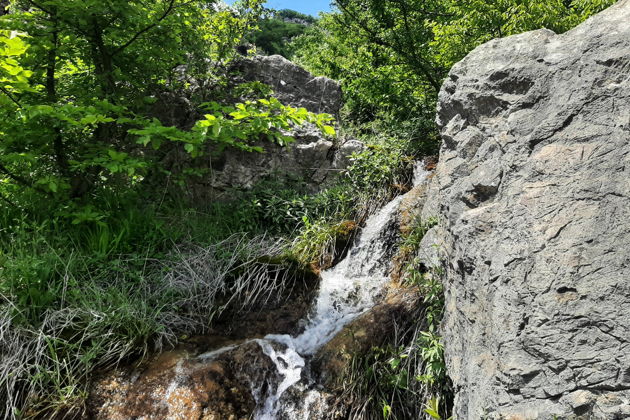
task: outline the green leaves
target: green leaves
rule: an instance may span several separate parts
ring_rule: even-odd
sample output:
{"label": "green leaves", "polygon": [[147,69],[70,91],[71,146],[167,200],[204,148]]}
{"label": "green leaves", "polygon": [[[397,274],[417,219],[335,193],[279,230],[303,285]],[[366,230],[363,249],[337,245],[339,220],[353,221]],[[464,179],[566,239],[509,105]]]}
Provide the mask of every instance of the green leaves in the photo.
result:
{"label": "green leaves", "polygon": [[17,102],[15,97],[9,96],[13,93],[18,94],[25,92],[35,91],[30,85],[29,80],[33,72],[24,68],[20,63],[19,58],[25,54],[30,45],[23,39],[23,35],[4,30],[0,30],[0,94],[8,95],[14,103]]}
{"label": "green leaves", "polygon": [[332,116],[325,114],[314,114],[303,108],[297,108],[283,105],[275,98],[264,98],[254,101],[248,101],[231,106],[223,106],[215,102],[210,102],[202,105],[213,113],[207,114],[193,127],[192,132],[200,134],[203,140],[208,139],[225,146],[231,146],[247,151],[259,152],[263,150],[258,146],[251,146],[251,143],[256,141],[263,137],[282,146],[289,144],[295,139],[284,133],[296,126],[306,123],[313,123],[328,136],[335,136],[334,128],[325,124],[333,120]]}
{"label": "green leaves", "polygon": [[324,125],[322,129],[324,133],[325,134],[329,136],[335,136],[336,134],[334,127],[326,125]]}
{"label": "green leaves", "polygon": [[432,418],[437,420],[441,420],[442,416],[440,415],[439,410],[440,401],[439,397],[434,397],[429,400],[425,405],[424,411]]}

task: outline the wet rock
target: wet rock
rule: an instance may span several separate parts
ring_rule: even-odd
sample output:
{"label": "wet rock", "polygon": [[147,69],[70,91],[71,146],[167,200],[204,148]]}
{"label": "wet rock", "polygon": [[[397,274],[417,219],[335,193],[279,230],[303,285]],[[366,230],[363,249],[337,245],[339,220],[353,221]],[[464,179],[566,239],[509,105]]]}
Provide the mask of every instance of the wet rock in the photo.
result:
{"label": "wet rock", "polygon": [[394,326],[408,325],[413,319],[412,314],[416,313],[421,297],[417,288],[401,288],[390,285],[386,298],[368,311],[347,325],[331,340],[317,352],[312,363],[313,368],[319,373],[321,383],[329,390],[334,390],[340,385],[344,372],[348,370],[354,356],[367,354],[373,348],[385,344],[394,334]]}
{"label": "wet rock", "polygon": [[344,418],[343,415],[335,405],[336,397],[333,393],[327,391],[318,386],[314,387],[307,387],[302,384],[298,384],[289,389],[281,399],[283,407],[282,411],[279,415],[277,420],[335,420]]}
{"label": "wet rock", "polygon": [[624,0],[562,36],[544,29],[483,44],[453,68],[440,93],[438,115],[443,144],[430,199],[422,213],[440,215],[443,225],[432,233],[441,238],[445,271],[446,314],[443,326],[447,366],[456,391],[455,417],[459,419],[627,418],[630,397],[630,243],[630,0]]}
{"label": "wet rock", "polygon": [[111,420],[137,418],[146,420],[169,419],[231,420],[249,419],[259,399],[266,395],[268,389],[278,383],[276,367],[254,339],[270,333],[283,334],[295,334],[303,328],[301,320],[306,317],[319,282],[319,276],[314,272],[297,264],[291,265],[283,257],[260,257],[260,263],[287,269],[284,282],[286,287],[278,291],[278,296],[258,303],[256,309],[248,311],[228,309],[212,326],[206,335],[189,338],[176,349],[157,355],[137,368],[130,366],[122,366],[113,372],[102,375],[93,385],[89,402],[90,418]]}
{"label": "wet rock", "polygon": [[265,393],[264,384],[278,380],[269,376],[277,375],[274,366],[255,341],[220,350],[194,356],[186,351],[165,352],[135,371],[118,371],[104,376],[94,384],[89,402],[90,418],[101,420],[124,420],[132,418],[142,420],[172,419],[189,420],[249,420],[256,406],[255,393]]}

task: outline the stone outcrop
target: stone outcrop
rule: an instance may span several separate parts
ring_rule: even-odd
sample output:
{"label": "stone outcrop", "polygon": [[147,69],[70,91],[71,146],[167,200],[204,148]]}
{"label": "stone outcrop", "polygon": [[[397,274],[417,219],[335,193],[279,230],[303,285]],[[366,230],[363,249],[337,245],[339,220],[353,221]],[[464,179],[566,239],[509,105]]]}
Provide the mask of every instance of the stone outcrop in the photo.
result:
{"label": "stone outcrop", "polygon": [[438,121],[444,143],[432,187],[433,197],[424,209],[424,217],[439,214],[442,225],[424,239],[427,247],[439,238],[445,269],[446,314],[443,326],[447,366],[456,391],[454,416],[458,419],[530,419],[573,418],[622,419],[630,415],[630,2],[624,0],[561,36],[543,29],[490,42],[477,48],[453,68],[439,95]]}
{"label": "stone outcrop", "polygon": [[339,83],[326,77],[315,77],[306,70],[279,55],[270,56],[256,56],[252,58],[244,58],[236,62],[231,69],[238,74],[236,81],[258,81],[268,85],[274,90],[274,94],[283,104],[299,107],[303,107],[312,112],[319,113],[338,114],[342,104],[342,91]]}
{"label": "stone outcrop", "polygon": [[398,287],[392,284],[387,291],[387,296],[379,303],[343,328],[337,335],[320,349],[316,354],[313,362],[314,368],[319,374],[319,381],[329,390],[339,389],[342,384],[345,375],[350,367],[354,356],[368,354],[373,347],[385,345],[395,333],[393,326],[401,328],[407,328],[414,315],[418,315],[421,296],[417,289]]}
{"label": "stone outcrop", "polygon": [[[364,149],[364,144],[358,140],[327,137],[312,124],[306,124],[285,133],[296,140],[284,147],[263,139],[251,139],[251,145],[263,147],[265,153],[245,152],[231,148],[218,153],[212,150],[214,145],[210,144],[204,161],[196,159],[197,168],[207,173],[190,189],[201,201],[209,195],[215,197],[215,191],[228,191],[232,189],[247,189],[266,179],[283,180],[297,180],[303,182],[309,191],[315,191],[326,185],[349,165],[351,155]],[[235,86],[245,82],[261,82],[270,86],[282,104],[303,108],[315,113],[337,114],[342,105],[342,95],[339,83],[325,77],[316,77],[280,55],[243,58],[235,62],[231,69],[231,85]],[[154,113],[166,124],[190,129],[201,116],[188,98],[170,94],[163,94],[154,106]],[[189,166],[190,158],[183,150],[177,149],[167,155],[162,162],[165,167],[176,173]],[[190,80],[191,85],[197,87],[203,83],[197,80]],[[192,93],[198,88],[191,88]]]}
{"label": "stone outcrop", "polygon": [[349,165],[349,156],[364,149],[364,144],[357,140],[349,140],[337,145],[331,138],[326,138],[317,128],[311,125],[296,128],[290,135],[296,140],[287,146],[281,146],[267,141],[256,144],[264,148],[265,153],[247,152],[231,149],[223,153],[220,157],[207,162],[213,168],[207,180],[214,189],[225,190],[232,188],[250,188],[265,178],[284,179],[293,179],[303,181],[310,190],[315,190],[333,179]]}
{"label": "stone outcrop", "polygon": [[[218,159],[210,163],[213,169],[209,181],[213,187],[222,190],[233,188],[249,188],[263,179],[271,177],[278,179],[297,179],[305,182],[310,190],[316,190],[323,184],[332,179],[349,164],[349,157],[352,153],[363,150],[364,146],[359,140],[349,140],[335,141],[326,137],[313,125],[305,125],[288,134],[295,138],[295,142],[285,147],[265,141],[257,144],[265,149],[265,153],[252,153],[233,150],[228,150]],[[296,107],[303,107],[314,113],[326,113],[337,115],[342,105],[342,95],[339,83],[325,77],[315,77],[304,69],[279,55],[257,56],[236,61],[232,68],[235,77],[231,80],[234,84],[256,81],[269,85],[274,91],[273,95],[284,104]]]}

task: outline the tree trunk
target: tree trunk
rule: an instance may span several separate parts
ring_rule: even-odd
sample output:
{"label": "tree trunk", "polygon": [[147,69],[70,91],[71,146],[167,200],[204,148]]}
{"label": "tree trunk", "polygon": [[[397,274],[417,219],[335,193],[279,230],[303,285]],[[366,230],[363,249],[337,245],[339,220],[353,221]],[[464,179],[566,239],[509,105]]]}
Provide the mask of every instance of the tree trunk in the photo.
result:
{"label": "tree trunk", "polygon": [[[54,14],[51,16],[52,20],[51,47],[48,52],[47,56],[46,79],[47,100],[50,105],[55,106],[58,100],[56,86],[56,63],[58,44],[58,38],[59,32],[56,18]],[[59,127],[54,127],[53,144],[53,148],[57,165],[61,174],[66,177],[70,177],[68,161],[61,131]]]}

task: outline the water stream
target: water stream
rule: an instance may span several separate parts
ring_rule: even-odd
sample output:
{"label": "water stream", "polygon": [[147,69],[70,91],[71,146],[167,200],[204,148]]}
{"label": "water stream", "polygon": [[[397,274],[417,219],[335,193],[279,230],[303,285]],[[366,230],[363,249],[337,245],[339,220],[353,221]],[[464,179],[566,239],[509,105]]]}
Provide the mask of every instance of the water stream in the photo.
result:
{"label": "water stream", "polygon": [[[375,300],[389,280],[390,256],[387,251],[391,246],[390,234],[392,221],[404,196],[399,196],[391,201],[367,220],[354,245],[343,260],[333,267],[322,272],[320,286],[317,297],[303,332],[297,336],[285,335],[269,335],[262,339],[252,340],[259,344],[262,350],[273,362],[281,379],[277,385],[270,387],[266,395],[261,394],[259,389],[252,390],[258,405],[254,418],[258,420],[296,419],[301,418],[306,419],[317,418],[309,412],[309,404],[318,399],[318,391],[310,389],[307,368],[310,357],[342,330],[344,326],[368,310],[375,304]],[[283,395],[294,386],[299,386],[302,391],[298,409],[282,400]],[[425,170],[423,164],[419,163],[414,170],[414,185],[418,185],[426,180],[429,172]],[[234,345],[198,356],[202,358],[211,358],[226,351],[231,350]]]}
{"label": "water stream", "polygon": [[[255,420],[276,420],[283,409],[281,402],[282,395],[292,386],[298,383],[302,378],[302,372],[307,362],[305,358],[312,355],[336,335],[347,324],[374,306],[374,301],[389,279],[389,259],[387,255],[388,243],[386,239],[393,216],[398,209],[403,196],[399,196],[390,202],[379,211],[368,219],[355,244],[344,259],[335,266],[322,272],[319,292],[317,299],[305,330],[295,337],[287,335],[268,335],[262,340],[258,340],[265,354],[271,358],[283,379],[276,389],[269,394],[255,415]],[[414,169],[414,186],[424,182],[429,173],[424,168],[424,164],[420,163]],[[280,350],[273,343],[281,344],[286,349]]]}

